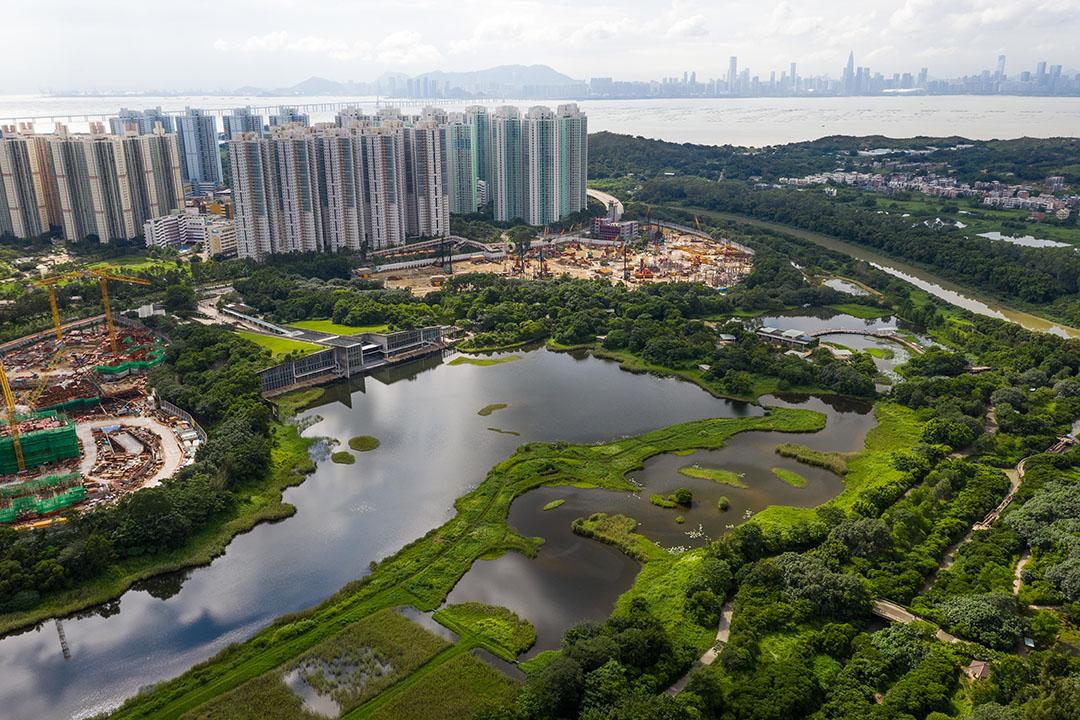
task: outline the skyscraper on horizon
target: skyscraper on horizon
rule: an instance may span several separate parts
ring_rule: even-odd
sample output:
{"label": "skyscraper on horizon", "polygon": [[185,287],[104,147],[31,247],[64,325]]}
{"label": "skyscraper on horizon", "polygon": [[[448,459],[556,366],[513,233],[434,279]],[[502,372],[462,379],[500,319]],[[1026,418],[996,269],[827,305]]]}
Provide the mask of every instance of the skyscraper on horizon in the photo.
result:
{"label": "skyscraper on horizon", "polygon": [[854,93],[856,89],[855,70],[853,51],[851,51],[846,65],[843,71],[842,80],[844,94],[850,95]]}
{"label": "skyscraper on horizon", "polygon": [[736,91],[738,78],[737,61],[737,56],[730,56],[729,61],[729,65],[727,77],[728,91],[729,93],[733,93]]}

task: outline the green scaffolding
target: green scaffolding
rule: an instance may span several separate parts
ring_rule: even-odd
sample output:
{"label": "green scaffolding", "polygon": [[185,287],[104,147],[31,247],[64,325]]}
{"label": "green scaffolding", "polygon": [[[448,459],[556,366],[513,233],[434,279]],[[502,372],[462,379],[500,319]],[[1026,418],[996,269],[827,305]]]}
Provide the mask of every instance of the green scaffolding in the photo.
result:
{"label": "green scaffolding", "polygon": [[[53,412],[42,412],[17,417],[17,421],[21,421],[35,417],[46,417],[57,416],[62,422],[60,427],[20,434],[20,444],[23,455],[25,468],[30,469],[48,463],[79,456],[80,452],[75,425],[68,422],[66,416]],[[14,474],[20,471],[16,458],[12,438],[10,434],[0,438],[0,474]]]}
{"label": "green scaffolding", "polygon": [[41,515],[57,511],[85,499],[85,491],[80,474],[70,474],[62,476],[52,476],[21,484],[0,489],[0,522],[11,522],[17,519],[20,514],[35,513]]}
{"label": "green scaffolding", "polygon": [[116,366],[94,366],[94,372],[107,375],[118,374],[137,369],[148,369],[159,364],[164,361],[165,347],[161,344],[156,344],[153,346],[137,346],[125,350],[125,352],[132,352],[142,347],[148,348],[148,359],[143,361],[129,361]]}

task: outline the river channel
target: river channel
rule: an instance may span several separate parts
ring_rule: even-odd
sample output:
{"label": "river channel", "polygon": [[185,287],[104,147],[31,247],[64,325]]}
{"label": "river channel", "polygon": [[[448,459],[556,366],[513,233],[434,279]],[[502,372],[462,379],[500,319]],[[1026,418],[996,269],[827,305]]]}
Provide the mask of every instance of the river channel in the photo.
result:
{"label": "river channel", "polygon": [[745,216],[693,208],[700,214],[758,226],[800,237],[825,247],[864,261],[892,275],[908,282],[943,300],[981,315],[1007,320],[1030,330],[1049,333],[1070,338],[1080,338],[1080,329],[1068,326],[1027,313],[1005,307],[993,301],[973,294],[971,290],[935,276],[926,271],[860,246],[825,235],[785,225],[759,220]]}
{"label": "river channel", "polygon": [[[279,615],[313,606],[349,581],[367,574],[370,561],[382,558],[451,517],[454,500],[478,484],[490,468],[513,453],[518,444],[534,441],[604,442],[688,420],[760,414],[759,406],[716,399],[689,382],[622,372],[614,362],[537,350],[517,353],[517,361],[490,366],[448,365],[438,356],[334,386],[301,417],[311,424],[304,434],[346,440],[353,435],[371,434],[383,442],[377,450],[359,454],[355,465],[333,464],[323,445],[316,473],[284,495],[298,510],[293,517],[239,535],[211,565],[145,582],[110,604],[62,621],[72,657],[64,659],[54,622],[0,639],[0,716],[16,718],[84,717],[114,707],[146,686],[174,677],[232,642],[242,641]],[[548,538],[536,561],[513,554],[475,565],[451,598],[483,599],[484,587],[520,585],[515,597],[491,598],[521,611],[538,625],[540,649],[554,646],[565,627],[580,618],[606,618],[616,597],[630,586],[639,568],[612,548],[571,535],[570,520],[595,511],[622,512],[640,518],[645,532],[665,546],[699,544],[684,533],[700,524],[710,537],[771,503],[814,505],[839,491],[839,480],[811,468],[796,468],[809,482],[795,489],[773,478],[770,467],[788,467],[771,449],[785,440],[855,449],[874,420],[867,406],[830,405],[812,398],[800,404],[828,413],[828,428],[815,436],[743,432],[719,452],[654,458],[634,477],[645,484],[644,496],[563,488],[529,493],[514,502],[510,520],[521,532]],[[647,492],[667,492],[678,486],[692,487],[700,499],[677,526],[673,512],[649,505]],[[676,468],[691,462],[745,473],[746,490],[677,475]],[[563,508],[539,514],[547,496],[567,498]],[[548,612],[526,597],[532,588],[551,600]],[[732,508],[723,518],[715,506],[721,493],[731,498]],[[487,417],[476,413],[495,402],[508,405]]]}

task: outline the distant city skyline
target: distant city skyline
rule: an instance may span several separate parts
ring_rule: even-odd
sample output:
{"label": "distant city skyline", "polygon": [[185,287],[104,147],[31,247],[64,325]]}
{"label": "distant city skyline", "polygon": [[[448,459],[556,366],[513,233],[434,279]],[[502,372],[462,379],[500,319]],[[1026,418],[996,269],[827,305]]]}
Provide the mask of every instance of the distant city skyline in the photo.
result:
{"label": "distant city skyline", "polygon": [[[314,75],[348,81],[372,81],[387,71],[414,75],[432,70],[463,71],[505,63],[550,64],[574,78],[615,77],[622,79],[677,76],[690,69],[700,78],[725,77],[728,57],[739,56],[741,66],[779,71],[794,61],[806,76],[835,74],[851,49],[862,64],[888,75],[926,66],[935,78],[975,75],[1004,53],[1012,67],[1035,67],[1039,61],[1062,65],[1065,74],[1078,70],[1072,33],[1080,0],[955,0],[949,4],[922,0],[883,0],[869,5],[853,0],[816,4],[786,0],[706,2],[702,0],[673,0],[663,3],[629,0],[613,5],[527,0],[467,0],[450,7],[427,0],[405,0],[396,4],[341,3],[324,0],[231,0],[226,3],[192,0],[178,17],[176,6],[145,4],[136,6],[105,0],[92,16],[72,0],[43,0],[5,8],[5,50],[23,69],[0,80],[0,93],[88,90],[168,91],[287,86]],[[123,12],[123,23],[109,16]]]}

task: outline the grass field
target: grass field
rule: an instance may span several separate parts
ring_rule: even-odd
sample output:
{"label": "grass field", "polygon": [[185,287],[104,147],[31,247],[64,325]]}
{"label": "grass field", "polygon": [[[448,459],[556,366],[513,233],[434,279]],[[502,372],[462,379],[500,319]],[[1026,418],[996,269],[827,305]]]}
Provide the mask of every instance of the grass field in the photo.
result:
{"label": "grass field", "polygon": [[786,457],[791,457],[804,464],[823,468],[840,475],[845,475],[848,471],[848,460],[852,454],[846,453],[821,451],[812,449],[793,443],[783,443],[776,448],[777,454]]}
{"label": "grass field", "polygon": [[275,337],[244,331],[237,331],[237,334],[249,340],[262,347],[269,349],[273,357],[283,356],[295,351],[299,351],[305,355],[321,350],[321,346],[285,338]]}
{"label": "grass field", "polygon": [[681,468],[677,471],[684,476],[708,480],[736,487],[745,488],[747,487],[739,478],[737,474],[731,471],[697,466],[690,466]]}
{"label": "grass field", "polygon": [[[920,440],[923,424],[917,419],[914,411],[892,402],[878,401],[873,408],[879,424],[867,433],[863,450],[853,455],[834,453],[823,453],[792,444],[781,445],[776,449],[779,454],[795,457],[801,461],[833,469],[833,465],[842,454],[846,463],[845,489],[827,504],[847,511],[851,510],[863,489],[882,488],[902,482],[904,473],[896,468],[893,460],[895,452],[912,446]],[[770,506],[755,516],[754,522],[764,525],[774,524],[792,525],[801,521],[811,521],[815,516],[814,509],[783,506]]]}
{"label": "grass field", "polygon": [[785,469],[773,467],[772,471],[777,477],[786,483],[794,487],[801,487],[806,484],[806,480],[799,474]]}
{"label": "grass field", "polygon": [[836,304],[828,306],[832,309],[845,314],[861,319],[872,319],[894,315],[892,311],[877,308],[873,308],[863,305],[851,303],[853,304]]}
{"label": "grass field", "polygon": [[558,507],[565,503],[565,499],[556,499],[545,504],[542,509],[545,511],[557,508]]}
{"label": "grass field", "polygon": [[183,720],[277,720],[326,720],[325,716],[305,710],[300,697],[287,686],[278,673],[269,673],[253,679],[231,691],[183,715]]}
{"label": "grass field", "polygon": [[[624,478],[628,472],[640,470],[645,460],[661,453],[694,448],[719,450],[730,436],[747,431],[813,432],[824,428],[823,414],[803,409],[769,408],[763,416],[711,419],[683,423],[604,445],[581,445],[534,443],[522,445],[511,457],[495,466],[479,486],[455,502],[456,516],[382,561],[371,574],[349,584],[316,608],[282,617],[248,641],[225,648],[218,656],[157,687],[155,692],[133,697],[113,717],[171,719],[296,658],[353,623],[381,609],[408,603],[423,611],[437,608],[476,559],[512,549],[534,557],[539,541],[521,536],[506,524],[511,501],[527,491],[545,485],[570,485],[632,492],[638,490]],[[638,583],[633,592],[645,593],[658,616],[679,626],[671,629],[682,642],[690,643],[694,652],[703,651],[711,642],[716,630],[680,626],[684,622],[694,625],[684,608],[684,594],[668,588],[654,592]],[[657,582],[684,584],[692,567],[685,566],[691,553],[676,556],[656,548],[642,572]],[[424,668],[397,685],[410,683]],[[668,591],[677,598],[662,597]],[[368,705],[381,702],[381,695]]]}
{"label": "grass field", "polygon": [[488,366],[511,362],[521,359],[521,356],[513,355],[494,358],[481,358],[477,357],[459,356],[446,364],[453,366],[464,365]]}
{"label": "grass field", "polygon": [[349,447],[353,450],[359,452],[367,452],[377,449],[381,444],[379,440],[372,436],[363,435],[351,437],[348,443]]}
{"label": "grass field", "polygon": [[158,267],[169,269],[181,269],[185,272],[190,272],[190,265],[183,261],[179,267],[174,260],[154,259],[136,255],[132,255],[95,262],[87,267],[94,269],[106,269],[111,268],[123,275],[125,271],[133,271]]}
{"label": "grass field", "polygon": [[348,717],[377,720],[471,720],[478,710],[488,707],[501,708],[512,704],[520,691],[520,685],[481,661],[466,654],[460,654],[441,665],[437,671],[426,674],[382,706],[369,713],[359,712]]}
{"label": "grass field", "polygon": [[486,417],[499,410],[504,409],[509,406],[504,403],[496,403],[494,404],[489,404],[477,412],[478,415]]}
{"label": "grass field", "polygon": [[341,464],[353,464],[357,461],[355,457],[352,453],[345,451],[340,451],[332,453],[331,459],[334,463]]}
{"label": "grass field", "polygon": [[435,612],[432,617],[438,622],[463,637],[471,637],[493,654],[509,662],[513,662],[517,656],[532,647],[536,640],[536,633],[532,624],[506,608],[477,602],[469,602],[463,604],[449,605]]}
{"label": "grass field", "polygon": [[389,325],[352,326],[334,323],[332,320],[307,320],[288,323],[288,325],[297,328],[341,335],[351,335],[365,332],[380,333],[387,331]]}

